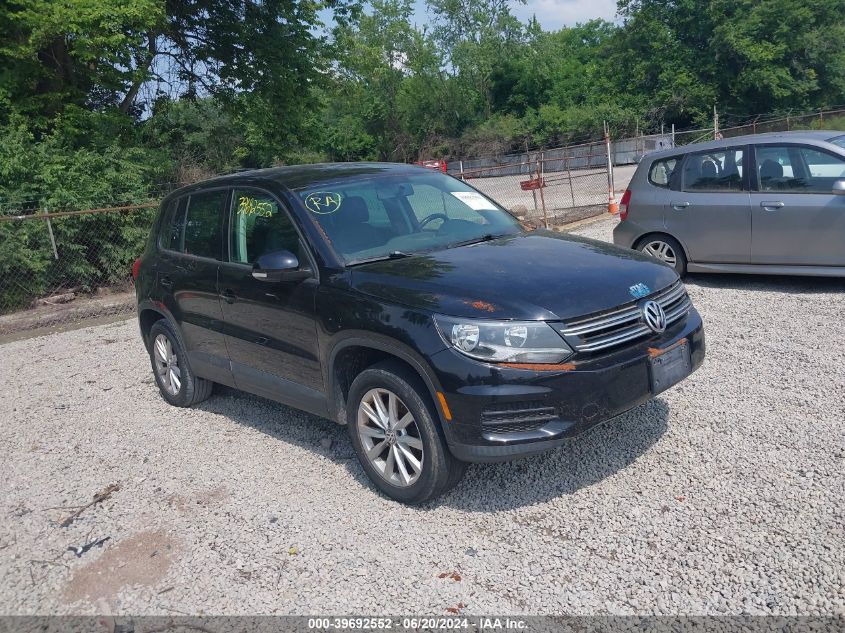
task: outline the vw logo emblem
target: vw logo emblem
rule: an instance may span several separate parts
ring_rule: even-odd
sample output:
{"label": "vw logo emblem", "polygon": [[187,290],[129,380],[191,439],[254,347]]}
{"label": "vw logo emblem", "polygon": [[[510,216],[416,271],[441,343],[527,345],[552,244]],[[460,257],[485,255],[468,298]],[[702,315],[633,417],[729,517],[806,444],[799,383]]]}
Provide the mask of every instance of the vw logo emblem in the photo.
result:
{"label": "vw logo emblem", "polygon": [[653,301],[647,301],[643,304],[641,309],[644,323],[655,333],[662,333],[666,330],[667,324],[665,312],[657,302]]}

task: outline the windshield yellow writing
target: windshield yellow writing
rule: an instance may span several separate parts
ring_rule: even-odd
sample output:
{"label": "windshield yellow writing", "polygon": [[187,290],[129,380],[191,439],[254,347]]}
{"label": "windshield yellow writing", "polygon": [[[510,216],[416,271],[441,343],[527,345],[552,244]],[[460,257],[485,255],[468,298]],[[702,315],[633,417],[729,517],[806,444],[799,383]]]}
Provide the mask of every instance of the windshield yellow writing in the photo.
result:
{"label": "windshield yellow writing", "polygon": [[240,196],[238,201],[239,203],[237,213],[241,215],[254,215],[267,218],[272,217],[273,213],[273,204],[268,201],[261,201],[254,198],[244,196]]}
{"label": "windshield yellow writing", "polygon": [[311,212],[319,214],[327,214],[335,212],[340,208],[342,201],[342,197],[339,193],[333,192],[315,192],[307,195],[304,200],[305,205]]}

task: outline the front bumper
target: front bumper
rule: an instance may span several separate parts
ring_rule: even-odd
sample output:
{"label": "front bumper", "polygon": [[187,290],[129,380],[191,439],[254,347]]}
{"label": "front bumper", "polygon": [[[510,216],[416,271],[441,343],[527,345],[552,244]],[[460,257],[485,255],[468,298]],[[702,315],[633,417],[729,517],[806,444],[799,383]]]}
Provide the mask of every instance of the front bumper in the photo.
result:
{"label": "front bumper", "polygon": [[691,371],[695,371],[704,361],[705,343],[702,321],[696,310],[692,309],[686,318],[662,334],[647,338],[609,353],[574,361],[575,368],[567,371],[534,371],[474,362],[449,348],[429,357],[442,389],[453,419],[442,423],[450,450],[457,459],[476,462],[504,461],[546,451],[562,444],[570,437],[617,416],[653,397],[650,375],[650,357],[685,341],[690,351]]}

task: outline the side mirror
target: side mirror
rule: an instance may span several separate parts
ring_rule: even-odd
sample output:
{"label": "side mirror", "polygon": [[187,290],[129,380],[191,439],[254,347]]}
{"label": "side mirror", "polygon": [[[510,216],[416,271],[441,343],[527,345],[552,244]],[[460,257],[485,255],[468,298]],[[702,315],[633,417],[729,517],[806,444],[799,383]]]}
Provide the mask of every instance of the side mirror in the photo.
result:
{"label": "side mirror", "polygon": [[253,267],[252,277],[260,281],[271,282],[294,281],[301,281],[311,276],[312,271],[308,267],[301,268],[297,257],[288,251],[277,251],[262,255]]}
{"label": "side mirror", "polygon": [[841,179],[834,182],[832,189],[832,193],[836,195],[845,195],[845,179]]}

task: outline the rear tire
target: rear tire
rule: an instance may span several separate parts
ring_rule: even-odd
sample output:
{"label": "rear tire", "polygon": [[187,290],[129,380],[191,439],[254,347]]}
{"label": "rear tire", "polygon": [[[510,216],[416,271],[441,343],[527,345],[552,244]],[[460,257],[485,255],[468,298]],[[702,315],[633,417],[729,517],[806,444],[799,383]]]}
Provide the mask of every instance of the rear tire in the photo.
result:
{"label": "rear tire", "polygon": [[366,369],[357,376],[350,387],[347,408],[347,425],[353,447],[365,472],[376,487],[390,498],[408,504],[421,504],[438,496],[456,485],[461,479],[466,465],[454,458],[447,448],[427,391],[415,374],[397,362],[385,361]]}
{"label": "rear tire", "polygon": [[212,394],[213,382],[196,376],[190,367],[185,349],[171,324],[166,319],[160,319],[152,325],[148,338],[150,342],[149,349],[151,363],[155,379],[163,398],[171,405],[181,407],[188,407],[207,399]]}
{"label": "rear tire", "polygon": [[683,248],[678,241],[670,236],[662,234],[653,234],[640,239],[636,245],[635,249],[673,267],[679,276],[683,277],[686,273],[687,261]]}

